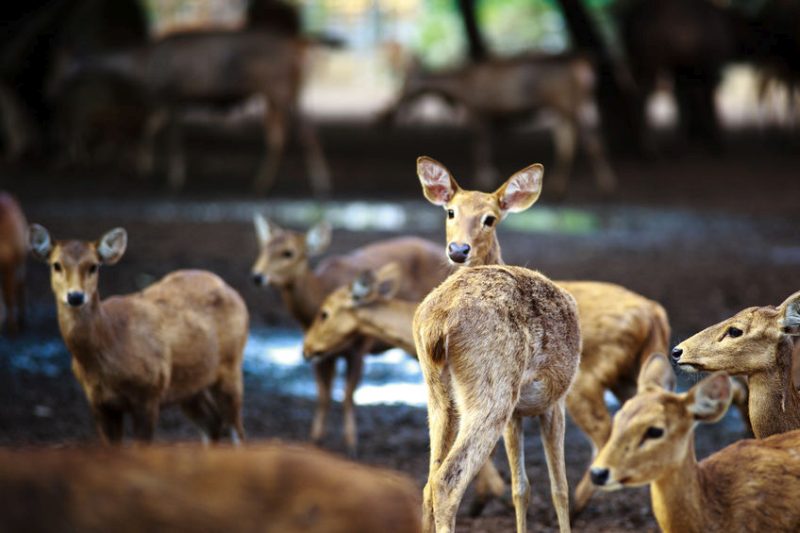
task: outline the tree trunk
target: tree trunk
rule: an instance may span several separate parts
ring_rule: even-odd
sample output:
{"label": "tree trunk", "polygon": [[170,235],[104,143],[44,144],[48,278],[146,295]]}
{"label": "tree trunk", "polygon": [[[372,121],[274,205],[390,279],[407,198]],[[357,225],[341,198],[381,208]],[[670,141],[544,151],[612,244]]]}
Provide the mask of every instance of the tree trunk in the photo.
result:
{"label": "tree trunk", "polygon": [[470,59],[474,62],[478,62],[487,58],[487,48],[479,27],[477,21],[475,5],[475,0],[458,0],[458,5],[468,43],[469,55]]}

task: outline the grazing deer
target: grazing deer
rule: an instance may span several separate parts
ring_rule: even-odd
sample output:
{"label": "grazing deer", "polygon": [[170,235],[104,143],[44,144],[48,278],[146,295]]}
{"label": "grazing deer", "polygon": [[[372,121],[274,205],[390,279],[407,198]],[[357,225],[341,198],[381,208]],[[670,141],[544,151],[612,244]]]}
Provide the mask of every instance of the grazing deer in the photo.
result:
{"label": "grazing deer", "polygon": [[352,463],[306,446],[271,443],[237,448],[219,447],[208,448],[194,445],[105,448],[0,450],[0,531],[117,531],[121,533],[193,531],[320,533],[376,532],[411,533],[420,531],[418,488],[405,476],[391,471]]}
{"label": "grazing deer", "polygon": [[[403,284],[398,290],[398,296],[411,301],[419,301],[444,279],[448,272],[438,246],[428,241],[414,237],[403,237],[385,240],[362,247],[346,255],[329,257],[313,270],[309,267],[309,259],[323,252],[330,244],[331,228],[327,223],[320,223],[304,233],[284,229],[256,214],[254,222],[260,249],[259,255],[252,268],[253,281],[258,286],[271,285],[278,289],[285,306],[304,331],[308,330],[326,296],[339,287],[349,282],[364,269],[376,268],[395,261],[403,273]],[[313,353],[305,354],[313,363],[318,392],[318,401],[311,431],[311,439],[317,443],[322,439],[331,399],[332,385],[337,357],[345,357],[347,364],[346,386],[344,400],[344,436],[349,453],[356,454],[357,434],[353,395],[361,379],[364,354],[384,350],[389,346],[373,346],[375,339],[358,335],[347,340],[333,356],[321,357]]]}
{"label": "grazing deer", "polygon": [[[19,331],[24,324],[25,314],[25,263],[28,251],[27,238],[27,223],[24,215],[19,205],[12,195],[0,190],[0,276],[2,276],[2,290],[5,319],[6,331],[13,334]],[[0,312],[0,319],[4,316]]]}
{"label": "grazing deer", "polygon": [[[456,513],[467,485],[489,457],[499,438],[503,435],[512,478],[512,497],[516,513],[517,533],[525,532],[530,488],[525,468],[522,417],[535,416],[540,418],[553,501],[562,533],[569,531],[568,490],[564,461],[565,397],[578,368],[581,344],[576,304],[571,295],[540,274],[524,268],[494,265],[458,270],[428,295],[419,305],[413,320],[415,344],[427,387],[431,446],[429,476],[423,495],[423,531],[445,533],[454,531]],[[514,209],[531,200],[530,193],[506,187],[503,197],[507,209]]]}
{"label": "grazing deer", "polygon": [[[402,284],[402,271],[396,263],[389,263],[376,271],[364,270],[349,284],[343,286],[328,295],[320,306],[320,310],[304,336],[303,350],[307,357],[323,357],[338,353],[357,336],[371,337],[389,346],[396,346],[416,357],[412,326],[413,318],[418,302],[403,300],[395,297]],[[505,484],[490,459],[483,465],[476,478],[476,497],[470,510],[472,516],[478,515],[491,498],[503,496],[505,489]]]}
{"label": "grazing deer", "polygon": [[465,107],[475,132],[475,145],[473,150],[479,186],[486,188],[495,186],[498,173],[491,160],[491,125],[501,119],[528,116],[545,110],[554,115],[556,121],[553,131],[556,153],[556,170],[553,182],[555,192],[561,195],[565,194],[574,157],[576,140],[580,137],[591,159],[598,188],[605,193],[613,191],[616,183],[616,177],[607,160],[603,144],[598,132],[593,94],[594,76],[591,65],[585,59],[573,56],[528,55],[510,59],[495,59],[471,64],[452,71],[426,72],[413,61],[398,100],[383,116],[383,120],[389,120],[405,106],[422,95],[431,94],[442,96],[447,102]]}
{"label": "grazing deer", "polygon": [[737,442],[697,463],[694,447],[694,429],[698,422],[713,423],[722,418],[732,400],[732,383],[725,373],[714,373],[683,394],[673,393],[675,377],[666,356],[656,353],[643,366],[637,395],[626,403],[615,416],[611,437],[594,461],[591,469],[593,482],[607,491],[650,484],[653,511],[660,527],[666,533],[691,533],[749,531],[797,531],[800,526],[800,509],[796,504],[800,489],[800,431],[793,431],[761,440],[748,439]]}
{"label": "grazing deer", "polygon": [[118,442],[123,438],[124,414],[131,414],[136,439],[152,440],[161,405],[177,403],[206,436],[216,441],[232,428],[239,440],[244,438],[241,414],[243,389],[241,365],[248,328],[248,313],[242,298],[218,277],[208,272],[195,270],[176,271],[140,292],[101,300],[98,290],[99,267],[118,263],[127,248],[127,234],[123,228],[112,229],[96,241],[53,241],[44,227],[33,223],[28,234],[33,256],[49,265],[51,285],[55,297],[60,332],[72,356],[72,368],[88,399],[100,436],[104,442]]}
{"label": "grazing deer", "polygon": [[[632,395],[641,362],[651,353],[668,349],[670,329],[666,313],[659,304],[615,284],[583,281],[555,281],[557,285],[571,293],[577,303],[583,341],[580,368],[566,400],[567,408],[572,418],[590,439],[595,452],[607,441],[611,428],[611,419],[604,401],[605,390],[611,390],[621,402]],[[446,214],[447,255],[452,264],[474,266],[503,263],[496,233],[497,224],[508,214],[525,210],[538,200],[542,188],[543,166],[536,164],[517,172],[492,194],[461,189],[452,175],[440,162],[422,156],[418,160],[417,171],[425,196],[431,203],[444,207]],[[583,509],[594,491],[587,471],[576,490],[573,510],[577,512]]]}
{"label": "grazing deer", "polygon": [[709,371],[723,371],[747,376],[749,391],[749,415],[754,434],[758,439],[800,428],[800,393],[796,390],[797,380],[793,376],[794,352],[800,348],[800,292],[796,292],[778,306],[753,307],[743,310],[732,317],[706,329],[677,345],[672,352],[672,356],[680,368],[688,372]]}

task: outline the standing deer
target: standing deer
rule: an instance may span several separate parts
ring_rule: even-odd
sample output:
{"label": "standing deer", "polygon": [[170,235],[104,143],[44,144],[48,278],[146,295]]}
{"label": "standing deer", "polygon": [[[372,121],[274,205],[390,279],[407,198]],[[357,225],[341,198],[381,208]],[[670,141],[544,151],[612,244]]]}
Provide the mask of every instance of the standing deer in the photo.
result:
{"label": "standing deer", "polygon": [[582,140],[591,160],[598,188],[606,194],[615,189],[616,177],[607,160],[603,143],[598,132],[593,92],[594,76],[591,64],[583,58],[566,55],[527,55],[509,59],[494,59],[471,64],[452,71],[426,72],[413,61],[398,100],[383,116],[383,120],[389,120],[403,108],[422,95],[431,94],[440,96],[453,105],[459,105],[466,109],[475,134],[474,156],[479,187],[486,188],[494,186],[498,175],[491,156],[492,125],[498,121],[530,116],[543,111],[551,113],[556,120],[553,130],[556,153],[556,170],[553,181],[554,192],[560,195],[566,194],[577,141]]}
{"label": "standing deer", "polygon": [[241,297],[213,273],[196,270],[177,270],[140,292],[101,300],[98,290],[99,267],[118,263],[127,248],[127,234],[123,228],[112,229],[96,241],[53,241],[44,227],[33,223],[28,234],[33,256],[49,265],[51,285],[55,297],[60,332],[72,356],[72,370],[87,396],[100,436],[104,442],[119,442],[123,436],[125,414],[131,414],[135,438],[147,441],[152,440],[161,406],[176,402],[206,436],[216,441],[232,428],[234,440],[245,438],[241,415],[243,389],[242,360],[248,329],[248,312]]}
{"label": "standing deer", "polygon": [[[330,243],[331,227],[323,222],[313,227],[305,234],[281,228],[257,214],[254,221],[260,248],[259,256],[252,268],[253,281],[258,286],[272,285],[279,290],[284,304],[304,331],[308,330],[318,312],[325,297],[340,286],[351,281],[360,271],[395,262],[403,272],[403,283],[397,295],[410,301],[419,301],[446,277],[447,269],[437,245],[415,237],[402,237],[377,242],[358,249],[346,255],[329,257],[313,270],[309,267],[309,259],[323,252]],[[331,386],[338,356],[345,358],[347,363],[346,387],[344,399],[344,435],[349,454],[356,454],[357,434],[353,395],[362,376],[363,358],[367,353],[385,350],[388,346],[374,345],[374,338],[358,335],[351,338],[329,357],[318,357],[311,353],[306,354],[313,361],[318,393],[318,401],[311,431],[312,441],[319,442],[324,435],[325,423],[331,400]]]}
{"label": "standing deer", "polygon": [[797,531],[800,526],[800,509],[796,504],[800,491],[800,431],[793,431],[761,440],[741,440],[697,463],[694,447],[694,429],[699,422],[712,423],[722,418],[732,400],[732,383],[725,373],[714,373],[683,394],[673,393],[675,378],[666,356],[656,353],[643,366],[637,395],[626,403],[615,416],[612,435],[595,460],[591,469],[593,482],[607,491],[650,484],[653,512],[664,533],[718,533],[738,531]]}
{"label": "standing deer", "polygon": [[[611,428],[611,419],[604,401],[605,390],[611,390],[621,402],[632,395],[641,363],[651,352],[668,350],[670,329],[666,313],[659,304],[617,285],[599,282],[579,281],[556,281],[557,285],[569,292],[576,299],[580,320],[583,346],[579,371],[566,400],[567,408],[572,418],[590,439],[595,453],[607,441]],[[517,172],[492,194],[461,189],[452,175],[442,164],[430,158],[420,157],[417,164],[417,171],[425,196],[431,203],[444,207],[446,214],[447,255],[452,264],[471,266],[503,264],[495,227],[507,214],[526,210],[538,200],[542,188],[543,166],[536,164]],[[587,471],[576,489],[573,511],[577,513],[585,507],[594,490]]]}
{"label": "standing deer", "polygon": [[758,439],[800,428],[800,394],[796,389],[798,372],[793,372],[794,359],[793,354],[800,346],[800,292],[796,292],[778,306],[753,307],[743,310],[732,317],[706,329],[681,343],[673,349],[672,356],[680,368],[688,372],[709,371],[723,371],[747,376],[749,388],[749,415],[754,434]]}
{"label": "standing deer", "polygon": [[[19,205],[12,195],[0,190],[0,276],[2,276],[2,292],[6,331],[13,334],[19,331],[24,324],[25,312],[25,263],[28,251],[27,238],[27,223],[24,215]],[[0,323],[2,323],[2,313],[0,313]]]}
{"label": "standing deer", "polygon": [[[421,302],[414,316],[413,327],[416,349],[427,387],[431,449],[428,481],[423,492],[423,531],[445,533],[454,531],[456,512],[467,486],[503,434],[512,480],[512,497],[516,513],[517,533],[525,533],[530,487],[525,469],[522,416],[539,416],[553,499],[561,532],[569,532],[568,491],[564,460],[565,397],[578,368],[581,344],[576,304],[571,295],[539,273],[524,268],[505,266],[480,266],[455,272]],[[532,202],[530,193],[505,186],[502,196],[506,209],[516,209]]]}

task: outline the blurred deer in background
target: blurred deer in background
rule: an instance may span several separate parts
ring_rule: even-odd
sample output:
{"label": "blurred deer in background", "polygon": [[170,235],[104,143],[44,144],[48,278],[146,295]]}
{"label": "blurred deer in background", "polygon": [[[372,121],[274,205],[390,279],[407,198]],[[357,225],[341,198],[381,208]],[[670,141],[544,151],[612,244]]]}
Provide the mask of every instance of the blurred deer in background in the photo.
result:
{"label": "blurred deer in background", "polygon": [[660,527],[666,533],[696,533],[742,531],[796,531],[800,525],[800,510],[796,504],[800,491],[800,431],[793,431],[761,440],[743,440],[729,446],[697,463],[694,447],[694,429],[699,422],[714,423],[722,418],[731,402],[733,384],[725,373],[714,373],[683,394],[674,394],[675,377],[666,356],[655,353],[643,366],[637,395],[626,403],[615,416],[611,437],[595,459],[591,469],[593,482],[607,491],[650,484],[653,511]]}
{"label": "blurred deer in background", "polygon": [[[578,374],[567,396],[566,405],[571,417],[590,439],[595,453],[607,441],[611,428],[611,420],[604,397],[608,389],[622,402],[633,394],[641,362],[654,351],[666,351],[669,346],[670,329],[666,312],[658,303],[611,283],[583,281],[555,281],[557,285],[570,293],[576,300],[581,325],[582,353]],[[417,171],[425,196],[431,203],[444,207],[446,214],[447,253],[451,263],[469,266],[503,264],[495,227],[509,214],[525,210],[537,201],[542,190],[543,166],[536,164],[517,172],[493,193],[463,190],[443,164],[427,157],[420,157],[417,164]],[[574,512],[582,511],[594,491],[587,471],[575,492]],[[509,203],[508,197],[524,196],[530,201],[516,204]]]}
{"label": "blurred deer in background", "polygon": [[483,188],[495,187],[498,174],[491,157],[492,126],[495,121],[517,118],[525,118],[543,111],[549,112],[556,119],[553,131],[556,153],[556,170],[552,181],[554,192],[561,195],[566,193],[578,138],[582,141],[591,160],[598,188],[605,193],[613,192],[616,184],[616,177],[607,160],[598,128],[593,92],[594,76],[591,64],[584,58],[566,55],[528,55],[510,59],[495,59],[471,64],[451,71],[432,72],[424,71],[417,62],[412,61],[398,100],[384,115],[384,120],[390,120],[406,106],[421,96],[430,94],[441,96],[450,104],[464,106],[475,131],[474,153],[478,185]]}
{"label": "blurred deer in background", "polygon": [[72,370],[87,396],[101,438],[106,442],[119,442],[123,436],[125,413],[132,415],[135,438],[148,441],[153,438],[161,405],[177,403],[206,436],[216,441],[230,430],[233,440],[245,438],[241,415],[243,390],[242,359],[248,332],[248,312],[240,296],[213,273],[196,270],[177,270],[140,292],[101,300],[98,290],[99,269],[103,265],[113,265],[121,259],[127,246],[127,234],[123,228],[112,229],[96,241],[53,241],[44,227],[33,223],[29,232],[30,246],[34,256],[49,265],[51,286],[55,296],[60,332],[72,356]]}
{"label": "blurred deer in background", "polygon": [[800,428],[800,394],[797,390],[798,372],[793,369],[796,352],[800,352],[800,292],[796,292],[778,306],[753,307],[743,310],[732,317],[706,329],[682,342],[673,349],[672,356],[680,368],[688,372],[709,371],[723,371],[747,376],[749,388],[749,415],[755,437],[760,438]]}
{"label": "blurred deer in background", "polygon": [[308,447],[279,444],[263,444],[233,449],[224,447],[202,448],[195,446],[156,446],[104,449],[87,448],[77,449],[0,450],[0,529],[7,531],[117,531],[121,533],[193,531],[340,533],[365,532],[412,533],[420,530],[418,489],[406,476],[386,470],[352,463]]}
{"label": "blurred deer in background", "polygon": [[[25,314],[25,288],[26,260],[28,251],[27,236],[27,223],[21,208],[12,195],[6,192],[0,191],[0,274],[2,281],[3,310],[5,314],[5,325],[6,331],[13,334],[17,332],[24,326]],[[4,314],[0,311],[0,325]]]}
{"label": "blurred deer in background", "polygon": [[[284,229],[256,214],[254,221],[260,249],[259,255],[252,268],[253,282],[259,286],[271,285],[278,289],[285,307],[306,332],[317,315],[326,296],[341,286],[353,280],[362,270],[376,268],[394,262],[401,268],[403,282],[397,293],[398,297],[418,302],[446,277],[448,270],[441,256],[439,247],[428,241],[414,237],[401,237],[377,242],[357,249],[346,255],[329,257],[312,270],[309,264],[310,258],[320,254],[328,247],[331,237],[331,226],[323,222],[302,233]],[[313,361],[318,393],[318,401],[311,432],[312,441],[318,442],[323,438],[325,423],[331,400],[332,382],[338,357],[345,357],[347,364],[346,386],[344,400],[344,432],[348,453],[355,455],[357,445],[357,431],[353,396],[362,376],[363,358],[366,354],[382,351],[390,347],[381,344],[375,345],[373,338],[359,335],[349,339],[332,355],[325,357],[312,353],[305,354]]]}

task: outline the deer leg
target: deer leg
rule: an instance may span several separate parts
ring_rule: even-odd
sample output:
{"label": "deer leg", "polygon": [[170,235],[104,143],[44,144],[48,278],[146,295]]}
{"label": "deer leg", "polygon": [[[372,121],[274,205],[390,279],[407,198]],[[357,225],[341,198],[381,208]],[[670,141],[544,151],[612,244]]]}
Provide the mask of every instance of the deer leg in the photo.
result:
{"label": "deer leg", "polygon": [[327,196],[331,191],[332,187],[330,171],[320,143],[316,128],[312,125],[310,121],[298,113],[297,121],[301,140],[304,146],[306,163],[311,187],[312,191],[315,196]]}
{"label": "deer leg", "polygon": [[104,444],[117,444],[123,439],[124,425],[123,411],[112,407],[102,406],[93,406],[92,410],[97,430],[100,437]]}
{"label": "deer leg", "polygon": [[145,122],[142,138],[137,150],[136,166],[140,177],[150,176],[153,172],[155,167],[155,141],[156,137],[166,124],[168,119],[168,111],[161,109],[148,116]]}
{"label": "deer leg", "polygon": [[134,407],[132,414],[134,439],[145,442],[149,442],[153,440],[157,423],[159,411],[159,405],[157,400],[147,400],[144,404]]}
{"label": "deer leg", "polygon": [[353,400],[354,393],[362,377],[363,373],[364,353],[359,351],[348,356],[347,361],[346,387],[344,399],[344,429],[345,441],[349,457],[355,457],[357,452],[357,428],[354,399]]}
{"label": "deer leg", "polygon": [[331,404],[332,383],[335,371],[336,361],[336,357],[330,357],[318,362],[313,365],[318,392],[318,400],[315,413],[312,424],[311,435],[311,439],[315,444],[319,444],[324,434],[325,428],[325,421]]}
{"label": "deer leg", "polygon": [[267,149],[267,154],[261,164],[253,185],[256,194],[265,194],[274,186],[283,153],[285,149],[286,135],[286,127],[285,110],[269,100],[269,105],[264,117]]}
{"label": "deer leg", "polygon": [[522,533],[527,532],[527,512],[530,496],[530,486],[525,467],[524,456],[524,440],[522,418],[518,416],[512,416],[504,429],[504,441],[510,467],[512,482],[512,497],[515,509],[517,532]]}
{"label": "deer leg", "polygon": [[200,429],[203,436],[203,441],[207,443],[209,439],[214,442],[219,441],[222,436],[223,430],[223,422],[217,407],[208,390],[204,390],[196,395],[181,403],[181,409],[192,422]]}
{"label": "deer leg", "polygon": [[245,434],[242,417],[243,392],[244,388],[242,381],[241,369],[234,368],[223,373],[217,384],[211,389],[214,399],[222,419],[223,431],[229,431],[233,443],[237,444],[245,439]]}
{"label": "deer leg", "polygon": [[617,181],[616,176],[607,159],[604,144],[601,139],[599,129],[589,121],[590,117],[581,117],[578,122],[580,134],[582,142],[592,164],[596,182],[598,189],[603,193],[610,193],[614,191]]}
{"label": "deer leg", "polygon": [[500,475],[495,466],[492,459],[493,452],[487,461],[478,472],[475,482],[476,495],[469,511],[470,516],[475,517],[480,515],[488,502],[494,498],[500,498],[504,495],[506,488],[506,483]]}
{"label": "deer leg", "polygon": [[492,157],[492,127],[490,122],[485,119],[474,119],[475,138],[473,151],[474,155],[476,174],[476,181],[478,188],[485,190],[489,190],[495,187],[498,180],[498,172],[493,164]]}
{"label": "deer leg", "polygon": [[184,187],[186,179],[186,161],[184,156],[183,143],[183,138],[180,121],[180,117],[174,112],[169,118],[167,147],[168,145],[168,182],[169,186],[172,191],[179,191]]}
{"label": "deer leg", "polygon": [[556,152],[556,168],[552,179],[554,194],[558,197],[564,197],[567,191],[570,174],[574,159],[576,140],[576,128],[573,122],[565,118],[561,118],[557,122],[553,129],[554,141]]}
{"label": "deer leg", "polygon": [[564,450],[565,422],[565,402],[562,397],[545,413],[540,416],[542,432],[541,436],[544,447],[551,488],[551,495],[557,516],[561,533],[569,533],[570,529],[569,515],[568,486],[565,469]]}

